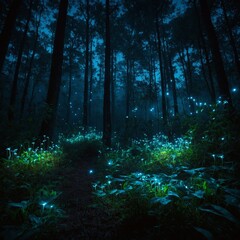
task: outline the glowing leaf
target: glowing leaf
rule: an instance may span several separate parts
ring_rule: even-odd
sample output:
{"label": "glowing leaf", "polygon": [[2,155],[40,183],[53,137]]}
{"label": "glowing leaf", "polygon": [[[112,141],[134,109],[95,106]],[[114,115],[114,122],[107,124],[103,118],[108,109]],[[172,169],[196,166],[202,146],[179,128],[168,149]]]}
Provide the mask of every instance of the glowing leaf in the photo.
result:
{"label": "glowing leaf", "polygon": [[111,195],[115,194],[118,190],[116,189],[114,189],[110,191],[109,194]]}
{"label": "glowing leaf", "polygon": [[200,190],[196,191],[196,192],[191,195],[193,195],[198,198],[201,199],[204,197],[204,191]]}

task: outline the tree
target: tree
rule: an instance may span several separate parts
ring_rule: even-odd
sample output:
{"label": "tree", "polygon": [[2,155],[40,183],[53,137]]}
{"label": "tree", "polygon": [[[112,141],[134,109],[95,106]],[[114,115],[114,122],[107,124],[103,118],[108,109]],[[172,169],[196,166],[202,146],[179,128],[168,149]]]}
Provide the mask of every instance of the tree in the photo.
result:
{"label": "tree", "polygon": [[[196,1],[194,1],[194,13],[196,14],[198,27],[199,32],[197,33],[199,34],[198,44],[199,49],[200,61],[201,63],[203,76],[206,82],[206,84],[208,88],[209,94],[210,92],[211,101],[214,105],[216,102],[216,96],[213,78],[212,74],[212,70],[209,57],[209,51],[206,46],[206,42],[204,36],[202,26],[200,19],[199,12],[197,6]],[[207,78],[206,73],[204,67],[203,55],[201,49],[202,47],[205,57],[205,59],[207,67],[208,75],[208,79]],[[208,80],[209,79],[209,82]]]}
{"label": "tree", "polygon": [[227,102],[229,107],[232,107],[232,101],[230,93],[229,88],[228,80],[224,69],[224,66],[222,58],[220,51],[218,40],[216,34],[211,18],[210,10],[208,4],[207,0],[199,0],[201,12],[201,15],[205,24],[206,29],[211,50],[216,73],[217,77],[217,81],[219,89],[221,100],[225,101]]}
{"label": "tree", "polygon": [[16,100],[18,89],[17,90],[18,84],[18,79],[20,67],[21,65],[23,52],[26,39],[30,21],[31,17],[31,13],[33,4],[33,0],[31,0],[30,3],[29,9],[28,11],[27,22],[26,22],[23,34],[19,48],[18,53],[16,65],[14,75],[14,77],[11,90],[10,101],[8,112],[8,121],[11,122],[14,120],[14,116]]}
{"label": "tree", "polygon": [[236,43],[231,26],[228,18],[226,9],[225,4],[223,0],[220,0],[223,11],[224,19],[226,24],[229,40],[233,51],[234,59],[236,67],[239,76],[240,78],[240,63],[238,51],[236,45]]}
{"label": "tree", "polygon": [[13,29],[15,24],[18,12],[19,9],[23,1],[21,0],[13,0],[8,13],[4,24],[3,29],[0,36],[0,73],[2,70],[5,58],[7,53],[8,47]]}
{"label": "tree", "polygon": [[85,44],[86,48],[85,59],[85,65],[84,84],[84,91],[83,110],[83,126],[85,129],[88,125],[89,120],[88,117],[88,110],[89,104],[88,106],[89,96],[89,75],[89,19],[90,21],[89,12],[89,8],[90,8],[89,4],[89,0],[87,0],[86,5],[86,35]]}
{"label": "tree", "polygon": [[105,145],[110,147],[111,145],[111,104],[110,97],[111,99],[110,93],[111,81],[110,76],[111,78],[111,66],[110,62],[111,56],[111,52],[110,31],[110,7],[109,0],[106,0],[106,6],[105,33],[105,71],[104,88],[104,92],[103,113],[103,141]]}
{"label": "tree", "polygon": [[37,46],[39,34],[39,28],[41,21],[41,16],[43,8],[41,8],[38,21],[37,20],[36,27],[36,31],[35,36],[32,53],[30,60],[29,66],[26,74],[24,86],[23,92],[21,100],[20,115],[20,117],[21,119],[24,113],[25,104],[26,100],[29,90],[30,79],[31,77],[33,64],[35,56],[37,50]]}
{"label": "tree", "polygon": [[68,3],[68,0],[61,0],[59,7],[59,12],[58,16],[53,50],[51,67],[49,83],[46,102],[47,106],[48,115],[43,119],[40,131],[40,136],[46,135],[53,139],[54,135],[55,121],[56,123],[57,108],[60,89],[62,72],[63,55],[64,43],[64,39],[66,23]]}
{"label": "tree", "polygon": [[160,68],[161,84],[162,103],[162,112],[163,122],[165,126],[167,123],[167,115],[166,98],[166,85],[163,71],[163,67],[162,44],[160,34],[159,24],[159,20],[158,11],[156,11],[156,15],[155,22],[156,26],[157,40],[158,53],[159,59]]}

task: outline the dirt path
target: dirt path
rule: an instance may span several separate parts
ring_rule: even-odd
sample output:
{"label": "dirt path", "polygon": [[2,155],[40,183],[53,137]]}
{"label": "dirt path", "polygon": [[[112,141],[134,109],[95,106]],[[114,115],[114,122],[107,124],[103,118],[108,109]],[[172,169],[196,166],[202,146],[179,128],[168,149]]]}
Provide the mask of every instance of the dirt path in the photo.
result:
{"label": "dirt path", "polygon": [[51,236],[51,239],[69,239],[73,240],[78,239],[113,239],[114,225],[108,213],[104,212],[92,204],[94,204],[92,190],[92,183],[97,180],[99,175],[96,163],[90,161],[82,160],[78,163],[74,163],[74,166],[70,167],[66,169],[61,169],[60,174],[63,180],[63,184],[60,186],[60,190],[62,193],[58,200],[58,202],[62,205],[64,210],[67,216],[64,220],[57,228],[57,232],[53,234],[55,236]]}

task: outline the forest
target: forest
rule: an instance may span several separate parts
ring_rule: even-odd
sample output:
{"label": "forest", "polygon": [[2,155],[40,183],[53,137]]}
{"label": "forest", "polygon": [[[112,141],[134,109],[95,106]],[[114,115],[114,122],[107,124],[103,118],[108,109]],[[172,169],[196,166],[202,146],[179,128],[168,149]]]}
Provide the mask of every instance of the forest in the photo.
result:
{"label": "forest", "polygon": [[178,239],[222,239],[230,240],[239,239],[240,231],[240,46],[240,0],[23,0],[0,0],[0,239],[6,240],[57,239],[115,240]]}

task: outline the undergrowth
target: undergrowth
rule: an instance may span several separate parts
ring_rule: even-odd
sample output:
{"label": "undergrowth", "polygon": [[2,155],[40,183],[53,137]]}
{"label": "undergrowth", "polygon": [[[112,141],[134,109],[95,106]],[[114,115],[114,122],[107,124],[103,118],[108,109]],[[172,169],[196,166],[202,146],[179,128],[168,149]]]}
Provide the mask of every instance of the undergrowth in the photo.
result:
{"label": "undergrowth", "polygon": [[[177,138],[173,142],[169,142],[167,137],[159,134],[150,139],[133,140],[129,147],[114,149],[104,154],[105,168],[105,177],[94,183],[93,188],[97,203],[101,207],[115,215],[120,216],[122,226],[128,229],[128,234],[133,233],[141,239],[142,230],[147,231],[148,236],[161,237],[165,239],[176,239],[177,235],[185,239],[197,238],[218,239],[234,239],[239,235],[240,217],[240,180],[236,173],[239,165],[239,154],[237,150],[240,146],[239,139],[239,116],[236,114],[232,116],[216,106],[204,109],[201,115],[189,117],[183,124],[188,125],[185,135],[181,138]],[[118,233],[124,237],[124,231],[121,227]],[[147,222],[152,223],[147,227]],[[138,230],[139,235],[137,234],[136,225]]]}
{"label": "undergrowth", "polygon": [[101,140],[103,136],[94,129],[89,129],[87,132],[82,129],[79,132],[68,137],[61,136],[61,140],[64,151],[69,157],[70,159],[74,159],[77,160],[80,158],[96,158],[100,153],[103,148],[103,145]]}
{"label": "undergrowth", "polygon": [[60,137],[59,144],[55,145],[46,137],[39,144],[36,140],[18,148],[6,148],[6,157],[1,163],[1,182],[0,197],[2,204],[0,208],[0,222],[4,227],[3,235],[13,231],[15,238],[21,238],[26,234],[33,235],[42,228],[52,228],[61,219],[66,217],[58,202],[58,198],[61,193],[57,189],[59,182],[54,176],[54,170],[59,167],[64,168],[63,162],[70,164],[73,160],[79,162],[83,159],[90,162],[94,159],[98,162],[99,169],[91,169],[88,174],[94,174],[99,171],[99,179],[92,184],[93,193],[95,197],[95,206],[102,209],[116,221],[116,233],[120,239],[128,239],[132,233],[132,238],[147,239],[176,239],[176,234],[183,239],[220,239],[237,239],[240,233],[240,182],[238,174],[240,156],[238,150],[240,146],[239,134],[240,130],[239,122],[240,118],[238,114],[232,115],[215,106],[211,108],[207,107],[198,115],[187,117],[181,124],[182,130],[186,129],[182,137],[176,138],[170,142],[167,137],[159,133],[151,138],[132,139],[127,147],[114,140],[115,144],[113,148],[105,148],[102,143],[102,134],[92,129],[88,131],[80,131],[74,135]]}
{"label": "undergrowth", "polygon": [[53,226],[61,219],[65,217],[64,211],[60,207],[57,202],[57,198],[61,193],[56,190],[58,184],[50,174],[63,163],[63,154],[62,149],[59,145],[51,143],[46,135],[41,142],[34,140],[23,145],[18,148],[14,148],[8,147],[6,150],[6,158],[2,159],[0,171],[1,178],[0,179],[1,186],[0,193],[0,199],[1,203],[0,210],[0,224],[2,227],[0,235],[4,239],[9,239],[10,235],[12,239],[31,239],[32,236],[38,235],[40,236],[41,231]]}

